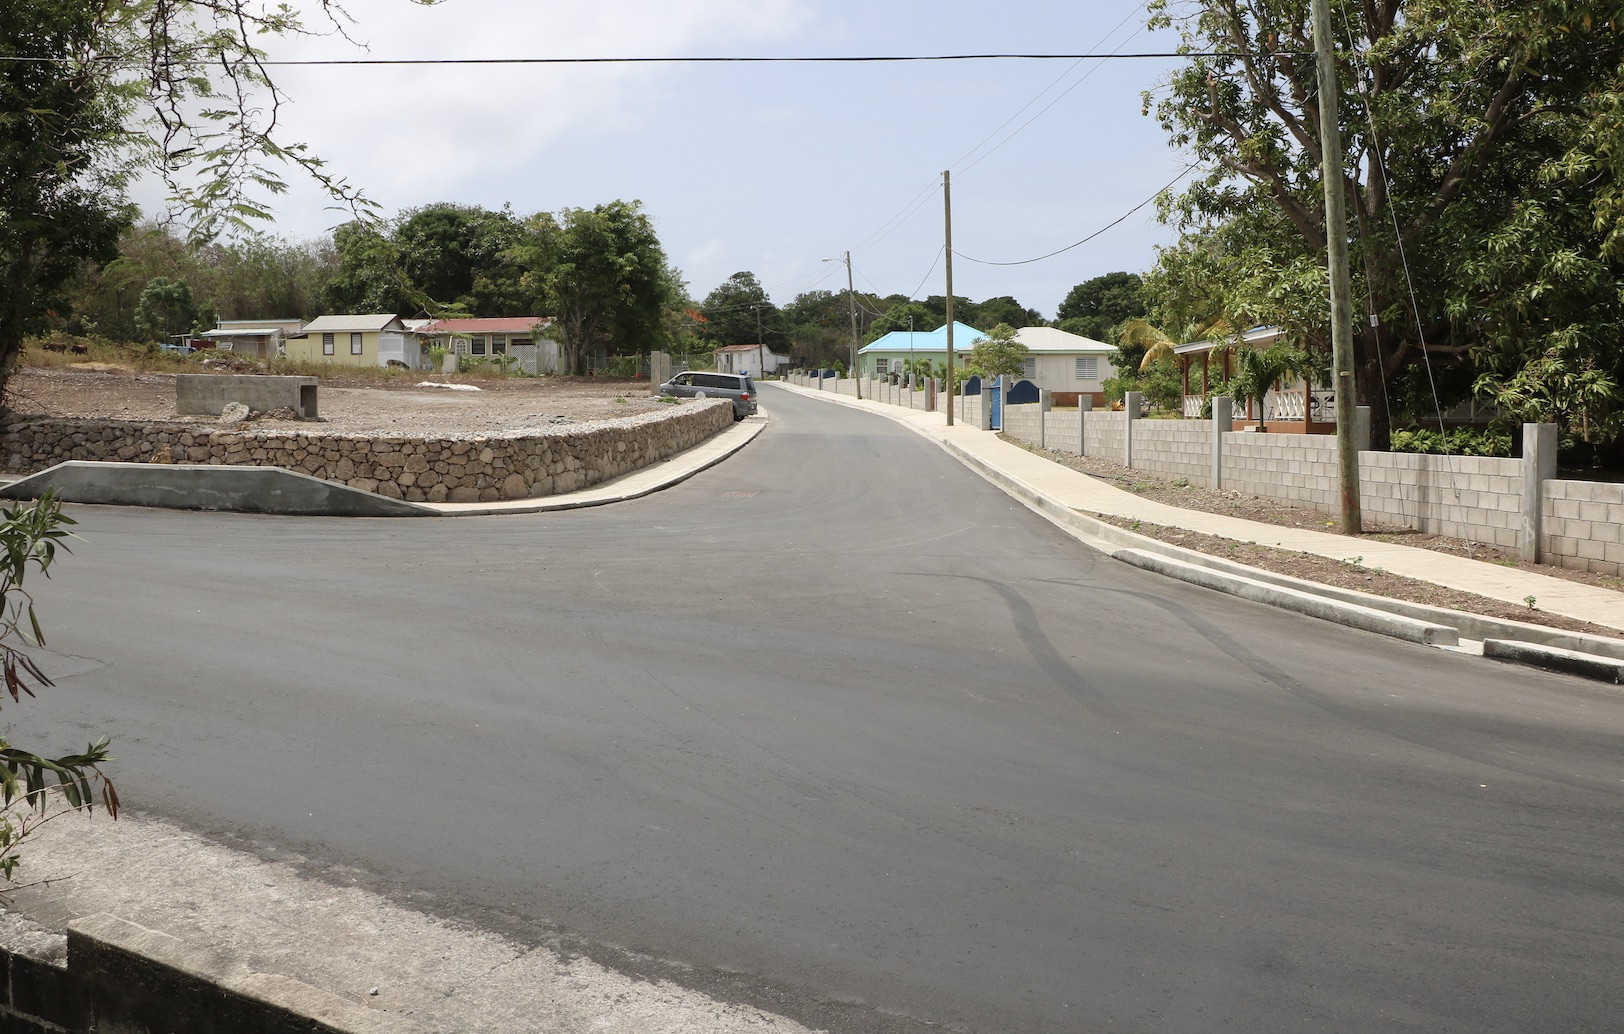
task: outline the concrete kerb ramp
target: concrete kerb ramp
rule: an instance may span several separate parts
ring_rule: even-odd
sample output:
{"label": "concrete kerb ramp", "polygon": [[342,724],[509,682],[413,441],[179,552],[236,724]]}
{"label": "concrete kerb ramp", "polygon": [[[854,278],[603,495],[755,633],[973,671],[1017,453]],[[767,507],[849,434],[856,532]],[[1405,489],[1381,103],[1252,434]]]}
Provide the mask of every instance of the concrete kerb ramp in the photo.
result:
{"label": "concrete kerb ramp", "polygon": [[281,468],[244,466],[127,463],[92,461],[68,461],[0,488],[0,498],[15,500],[36,499],[50,489],[64,502],[307,516],[422,517],[439,515],[433,508],[375,494]]}

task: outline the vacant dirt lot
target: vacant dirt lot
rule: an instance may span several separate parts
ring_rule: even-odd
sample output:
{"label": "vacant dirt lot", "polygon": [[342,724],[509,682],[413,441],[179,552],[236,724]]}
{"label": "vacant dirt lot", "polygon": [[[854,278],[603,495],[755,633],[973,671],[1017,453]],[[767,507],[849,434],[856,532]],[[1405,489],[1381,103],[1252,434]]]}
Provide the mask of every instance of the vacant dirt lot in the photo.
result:
{"label": "vacant dirt lot", "polygon": [[[516,378],[501,380],[456,381],[459,387],[421,387],[422,383],[449,384],[452,379],[428,376],[399,384],[347,383],[341,378],[321,381],[319,393],[320,424],[327,430],[346,432],[392,432],[405,434],[480,433],[610,419],[646,412],[667,405],[651,397],[647,381],[570,378]],[[216,423],[216,418],[175,415],[175,376],[88,363],[62,368],[21,370],[8,381],[4,400],[7,412],[16,416],[101,417],[129,420]],[[310,427],[287,413],[253,415],[251,423],[262,426]]]}

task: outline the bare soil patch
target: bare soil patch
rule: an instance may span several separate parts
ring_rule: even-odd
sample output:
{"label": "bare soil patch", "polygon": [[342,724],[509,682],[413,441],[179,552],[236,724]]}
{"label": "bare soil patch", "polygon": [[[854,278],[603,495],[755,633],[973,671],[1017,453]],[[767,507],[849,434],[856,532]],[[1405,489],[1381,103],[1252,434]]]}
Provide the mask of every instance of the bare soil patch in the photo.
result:
{"label": "bare soil patch", "polygon": [[[255,426],[322,429],[342,433],[383,432],[414,435],[495,433],[503,431],[606,420],[662,409],[667,405],[651,396],[649,382],[622,379],[553,377],[465,380],[428,374],[409,383],[347,382],[342,375],[320,381],[318,421],[299,421],[286,411],[253,415],[249,422]],[[218,418],[175,414],[175,376],[99,363],[84,363],[60,368],[24,368],[7,381],[4,403],[9,417],[47,416],[216,424]],[[418,386],[418,382],[461,385],[457,388]]]}
{"label": "bare soil patch", "polygon": [[[1533,564],[1506,550],[1396,527],[1368,524],[1365,536],[1348,538],[1350,560],[1339,560],[1099,514],[1099,519],[1156,539],[1282,575],[1399,600],[1589,634],[1617,637],[1620,631],[1547,613],[1534,607],[1520,606],[1404,577],[1349,561],[1359,555],[1359,541],[1374,540],[1466,556],[1477,560],[1619,591],[1624,589],[1624,579],[1545,564]],[[1151,500],[1186,509],[1337,534],[1338,520],[1322,512],[1236,492],[1213,491],[1094,458],[1040,449],[1004,435],[1005,440],[1065,466]]]}

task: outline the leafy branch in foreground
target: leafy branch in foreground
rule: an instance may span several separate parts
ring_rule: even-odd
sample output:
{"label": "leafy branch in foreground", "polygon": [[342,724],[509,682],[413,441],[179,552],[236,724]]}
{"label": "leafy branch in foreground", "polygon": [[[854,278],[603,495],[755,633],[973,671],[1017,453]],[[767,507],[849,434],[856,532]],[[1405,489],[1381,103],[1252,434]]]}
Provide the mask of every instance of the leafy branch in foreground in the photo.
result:
{"label": "leafy branch in foreground", "polygon": [[[44,823],[70,810],[93,811],[98,797],[110,816],[116,819],[120,802],[114,785],[99,768],[111,759],[107,737],[87,746],[84,752],[49,758],[17,747],[0,735],[0,877],[15,891],[14,875],[21,863],[20,845]],[[0,681],[14,703],[35,695],[34,688],[54,685],[35,660],[17,646],[43,648],[45,641],[31,595],[22,587],[26,576],[32,570],[47,578],[59,551],[66,552],[74,520],[61,512],[60,501],[48,493],[31,506],[0,510],[0,637]]]}

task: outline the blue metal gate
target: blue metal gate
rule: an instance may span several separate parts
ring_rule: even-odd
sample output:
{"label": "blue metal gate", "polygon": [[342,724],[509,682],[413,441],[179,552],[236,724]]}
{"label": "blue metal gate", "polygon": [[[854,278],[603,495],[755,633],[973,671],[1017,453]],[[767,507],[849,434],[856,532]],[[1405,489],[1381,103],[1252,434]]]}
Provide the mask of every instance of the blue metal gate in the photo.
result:
{"label": "blue metal gate", "polygon": [[1000,377],[990,383],[987,396],[987,403],[989,407],[989,425],[992,430],[1001,430],[1003,383],[1004,378]]}

